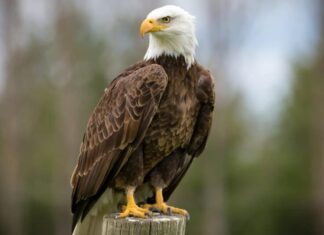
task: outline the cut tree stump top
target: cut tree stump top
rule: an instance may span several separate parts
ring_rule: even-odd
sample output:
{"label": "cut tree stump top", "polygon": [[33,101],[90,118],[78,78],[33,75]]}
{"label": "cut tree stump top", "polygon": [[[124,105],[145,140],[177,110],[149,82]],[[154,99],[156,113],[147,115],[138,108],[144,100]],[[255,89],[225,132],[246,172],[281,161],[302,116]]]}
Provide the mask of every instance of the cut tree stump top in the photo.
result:
{"label": "cut tree stump top", "polygon": [[184,216],[175,215],[173,216],[155,215],[149,218],[145,219],[129,217],[127,218],[115,218],[115,214],[105,216],[103,220],[103,224],[102,235],[185,235],[186,219]]}

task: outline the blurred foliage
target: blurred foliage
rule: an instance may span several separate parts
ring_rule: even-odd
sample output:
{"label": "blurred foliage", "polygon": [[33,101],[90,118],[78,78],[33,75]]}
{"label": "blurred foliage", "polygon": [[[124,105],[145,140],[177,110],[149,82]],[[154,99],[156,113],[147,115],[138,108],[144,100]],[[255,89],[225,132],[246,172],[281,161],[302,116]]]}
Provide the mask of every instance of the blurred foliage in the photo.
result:
{"label": "blurred foliage", "polygon": [[[137,22],[132,22],[122,15],[117,19],[124,29],[117,26],[111,28],[108,36],[101,32],[95,32],[87,22],[85,15],[73,8],[67,10],[57,10],[52,27],[52,37],[41,37],[31,34],[27,43],[8,54],[6,83],[3,91],[0,95],[0,146],[1,192],[0,234],[68,234],[70,230],[70,193],[69,178],[75,163],[87,118],[113,76],[143,56],[144,45],[139,46],[136,40],[130,40],[137,32]],[[306,234],[324,234],[316,223],[322,212],[316,208],[318,197],[314,196],[324,179],[313,171],[320,172],[324,170],[313,166],[321,165],[322,157],[317,139],[323,123],[319,112],[323,98],[323,72],[322,68],[324,55],[321,42],[314,60],[307,68],[303,63],[296,66],[290,92],[282,104],[281,111],[271,128],[259,128],[260,122],[251,114],[246,114],[243,97],[226,80],[226,72],[217,70],[212,72],[216,75],[217,95],[214,123],[206,150],[202,156],[197,159],[171,199],[171,203],[187,209],[191,214],[191,219],[188,225],[187,234],[231,234],[235,235]],[[120,29],[132,35],[122,39],[123,43],[115,45],[121,33]]]}
{"label": "blurred foliage", "polygon": [[[60,47],[60,38],[44,39],[33,36],[27,45],[16,53],[15,60],[11,62],[13,80],[9,81],[14,84],[12,89],[9,84],[1,100],[1,110],[6,110],[11,115],[18,115],[18,120],[14,125],[19,125],[19,151],[18,155],[19,163],[19,177],[22,183],[23,200],[22,205],[24,209],[23,218],[26,234],[54,234],[59,232],[49,228],[54,226],[56,217],[61,216],[65,223],[64,230],[68,231],[70,224],[69,200],[70,196],[68,178],[72,171],[72,165],[75,161],[78,151],[78,146],[82,138],[82,134],[89,114],[99,99],[108,82],[105,75],[108,63],[100,57],[107,48],[102,38],[92,37],[89,27],[82,17],[77,15],[71,23],[70,27],[78,29],[77,34],[68,38],[73,45],[73,51],[61,51],[65,49]],[[62,142],[66,140],[63,136],[72,129],[65,129],[65,125],[75,124],[78,129],[76,138],[72,140],[72,145],[74,156],[70,156]],[[64,181],[57,182],[58,174],[64,174]],[[72,112],[79,120],[72,120],[63,115],[71,116]],[[67,61],[69,56],[73,56],[71,64],[63,64]],[[10,110],[6,109],[7,105],[14,105]],[[10,121],[3,116],[3,123]],[[9,126],[1,125],[2,128],[12,128]],[[11,141],[18,141],[15,135]],[[1,223],[5,223],[6,219],[2,218]],[[71,29],[63,27],[63,31]],[[1,138],[7,138],[3,133]],[[63,169],[64,162],[68,163]],[[13,98],[10,93],[15,93]],[[10,164],[10,160],[4,163]]]}
{"label": "blurred foliage", "polygon": [[[324,178],[316,174],[316,170],[324,172],[321,163],[324,157],[315,144],[321,141],[316,130],[323,130],[323,121],[318,114],[323,114],[324,108],[322,103],[324,96],[323,90],[324,86],[323,68],[324,56],[321,41],[314,60],[310,66],[301,65],[299,61],[296,66],[290,92],[286,97],[282,106],[276,122],[265,140],[261,142],[261,146],[249,153],[257,157],[251,162],[242,162],[237,159],[238,153],[227,159],[227,179],[226,184],[228,188],[226,196],[228,209],[228,224],[229,234],[315,234],[322,234],[323,230],[315,223],[322,212],[318,212],[322,208],[314,208],[315,200],[314,195],[318,189],[319,185],[314,184],[314,180],[322,186]],[[314,164],[319,166],[314,168]]]}

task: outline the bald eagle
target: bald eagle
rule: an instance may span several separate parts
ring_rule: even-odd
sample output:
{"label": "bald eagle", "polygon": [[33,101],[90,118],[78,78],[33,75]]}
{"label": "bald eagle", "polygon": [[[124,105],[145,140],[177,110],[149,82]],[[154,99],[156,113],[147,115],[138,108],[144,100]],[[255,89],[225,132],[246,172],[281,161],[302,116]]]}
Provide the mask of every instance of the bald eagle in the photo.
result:
{"label": "bald eagle", "polygon": [[104,214],[120,212],[117,216],[121,218],[132,216],[144,218],[150,215],[150,211],[154,208],[164,214],[170,213],[189,215],[186,210],[170,206],[166,202],[185,174],[192,162],[204,149],[212,121],[212,115],[214,104],[214,85],[211,73],[196,62],[195,57],[195,48],[197,44],[195,33],[195,18],[180,7],[168,5],[151,11],[141,25],[140,30],[141,35],[149,34],[149,45],[143,60],[136,63],[125,70],[110,83],[90,117],[86,129],[81,146],[77,164],[71,177],[72,193],[73,234],[100,234],[102,219]]}

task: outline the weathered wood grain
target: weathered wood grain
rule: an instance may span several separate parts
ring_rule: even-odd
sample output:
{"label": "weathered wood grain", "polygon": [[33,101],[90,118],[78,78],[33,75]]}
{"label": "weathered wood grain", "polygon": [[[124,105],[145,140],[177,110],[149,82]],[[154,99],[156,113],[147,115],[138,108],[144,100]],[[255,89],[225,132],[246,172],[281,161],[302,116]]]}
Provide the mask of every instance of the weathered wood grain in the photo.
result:
{"label": "weathered wood grain", "polygon": [[186,218],[182,216],[170,216],[156,215],[152,217],[147,219],[135,218],[130,217],[125,219],[115,218],[115,215],[104,216],[103,224],[102,235],[185,235],[186,222]]}

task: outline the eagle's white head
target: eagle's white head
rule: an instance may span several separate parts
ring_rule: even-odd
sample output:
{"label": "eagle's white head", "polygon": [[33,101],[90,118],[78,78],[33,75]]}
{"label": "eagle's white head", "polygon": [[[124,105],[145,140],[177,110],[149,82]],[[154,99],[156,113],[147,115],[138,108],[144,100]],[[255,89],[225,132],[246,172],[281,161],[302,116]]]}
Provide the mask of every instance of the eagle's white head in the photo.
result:
{"label": "eagle's white head", "polygon": [[162,55],[170,55],[175,57],[183,55],[188,66],[189,69],[194,62],[195,48],[198,43],[195,34],[195,17],[179,7],[171,5],[169,5],[155,9],[148,14],[146,19],[141,23],[140,32],[143,38],[145,33],[149,33],[149,46],[144,58],[145,60],[154,59]]}

